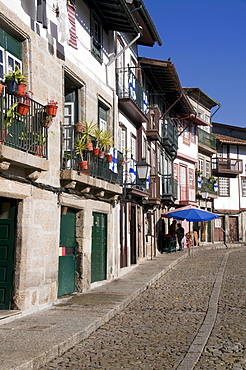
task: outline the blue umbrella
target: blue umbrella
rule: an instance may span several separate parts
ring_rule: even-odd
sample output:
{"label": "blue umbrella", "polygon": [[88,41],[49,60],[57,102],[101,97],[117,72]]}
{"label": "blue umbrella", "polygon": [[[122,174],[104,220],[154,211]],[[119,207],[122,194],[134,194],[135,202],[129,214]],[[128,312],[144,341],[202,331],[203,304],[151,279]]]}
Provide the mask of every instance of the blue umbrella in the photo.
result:
{"label": "blue umbrella", "polygon": [[218,215],[198,208],[193,207],[190,207],[190,208],[171,211],[166,214],[166,217],[173,218],[177,220],[186,220],[192,222],[208,221],[219,217]]}

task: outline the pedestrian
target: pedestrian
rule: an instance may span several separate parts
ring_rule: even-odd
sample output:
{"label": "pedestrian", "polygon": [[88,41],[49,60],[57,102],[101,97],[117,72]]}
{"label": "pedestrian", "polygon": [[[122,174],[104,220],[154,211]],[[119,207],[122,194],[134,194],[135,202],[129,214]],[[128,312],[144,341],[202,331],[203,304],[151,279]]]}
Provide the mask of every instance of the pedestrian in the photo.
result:
{"label": "pedestrian", "polygon": [[178,223],[177,226],[177,231],[176,231],[179,247],[178,251],[182,251],[184,250],[185,234],[184,228],[182,227],[181,223]]}
{"label": "pedestrian", "polygon": [[190,256],[190,250],[192,243],[192,238],[190,233],[186,233],[185,238],[186,236],[186,247],[187,247],[189,252],[188,253]]}
{"label": "pedestrian", "polygon": [[174,219],[172,223],[169,227],[168,233],[172,238],[176,238],[177,225],[177,221],[175,220]]}

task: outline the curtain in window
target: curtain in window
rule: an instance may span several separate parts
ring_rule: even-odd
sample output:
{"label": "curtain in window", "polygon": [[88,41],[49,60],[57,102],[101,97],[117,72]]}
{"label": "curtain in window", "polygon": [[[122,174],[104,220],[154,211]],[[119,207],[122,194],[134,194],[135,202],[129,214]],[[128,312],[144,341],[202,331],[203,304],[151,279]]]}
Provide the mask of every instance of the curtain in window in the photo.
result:
{"label": "curtain in window", "polygon": [[47,17],[46,4],[46,0],[37,0],[37,22],[43,24],[43,28],[48,28],[47,25]]}

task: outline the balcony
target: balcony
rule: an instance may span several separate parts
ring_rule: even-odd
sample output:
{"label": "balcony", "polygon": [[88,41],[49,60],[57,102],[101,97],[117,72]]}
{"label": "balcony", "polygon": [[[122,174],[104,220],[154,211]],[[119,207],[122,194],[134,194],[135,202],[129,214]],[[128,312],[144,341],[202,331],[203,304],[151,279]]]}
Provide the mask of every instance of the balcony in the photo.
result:
{"label": "balcony", "polygon": [[177,151],[178,147],[178,130],[174,121],[169,119],[164,119],[162,125],[162,143],[163,145],[171,156],[176,156]]}
{"label": "balcony", "polygon": [[221,158],[213,158],[212,161],[212,170],[214,175],[222,176],[225,175],[237,176],[239,174],[243,173],[243,162],[241,159]]}
{"label": "balcony", "polygon": [[32,170],[48,170],[49,165],[47,160],[48,140],[47,142],[48,129],[43,126],[43,122],[46,116],[46,108],[32,99],[29,102],[30,107],[28,112],[25,116],[18,113],[18,102],[21,102],[21,98],[5,93],[5,95],[0,97],[0,145],[0,152],[1,162],[6,162],[12,165]]}
{"label": "balcony", "polygon": [[198,142],[199,148],[203,149],[211,153],[216,153],[216,137],[205,131],[199,128],[198,129]]}
{"label": "balcony", "polygon": [[161,114],[159,109],[158,106],[151,106],[153,107],[149,107],[148,114],[148,118],[146,134],[147,138],[152,141],[161,141],[159,130],[159,123]]}
{"label": "balcony", "polygon": [[171,175],[163,175],[162,178],[162,195],[161,197],[163,202],[173,203],[177,198],[178,194],[178,183],[176,179]]}
{"label": "balcony", "polygon": [[118,69],[116,74],[117,82],[117,92],[119,100],[119,108],[134,122],[140,125],[147,120],[146,113],[147,115],[148,101],[148,95],[141,84],[130,69]]}
{"label": "balcony", "polygon": [[210,198],[217,198],[218,194],[218,190],[217,192],[218,186],[215,180],[214,179],[197,176],[196,175],[197,182],[196,180],[197,188],[197,193],[200,194],[201,194],[201,192],[205,191],[209,193]]}

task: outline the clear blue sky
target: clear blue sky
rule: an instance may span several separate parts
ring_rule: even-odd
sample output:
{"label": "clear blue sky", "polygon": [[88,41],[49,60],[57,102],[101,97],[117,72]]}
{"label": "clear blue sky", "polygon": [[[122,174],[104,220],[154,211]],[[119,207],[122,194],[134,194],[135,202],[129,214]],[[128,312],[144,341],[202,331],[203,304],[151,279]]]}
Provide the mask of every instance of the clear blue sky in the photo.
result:
{"label": "clear blue sky", "polygon": [[166,60],[170,57],[175,66],[183,87],[198,87],[222,105],[214,116],[212,121],[246,128],[246,0],[143,0],[162,40],[163,45],[159,46],[156,42],[155,47],[139,47],[139,56],[157,59]]}

